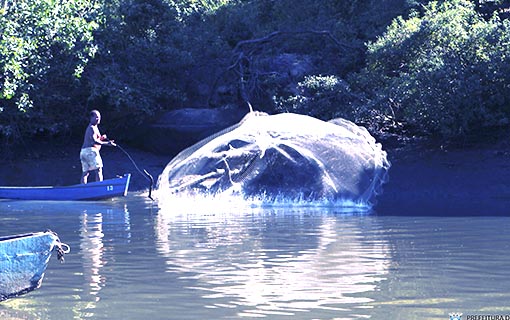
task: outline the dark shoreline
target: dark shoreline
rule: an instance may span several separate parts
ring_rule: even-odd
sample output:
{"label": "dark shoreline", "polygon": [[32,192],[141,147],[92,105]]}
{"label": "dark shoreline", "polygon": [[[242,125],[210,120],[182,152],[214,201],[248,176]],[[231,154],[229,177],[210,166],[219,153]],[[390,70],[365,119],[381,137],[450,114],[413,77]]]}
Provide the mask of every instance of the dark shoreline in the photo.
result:
{"label": "dark shoreline", "polygon": [[[432,149],[417,145],[387,149],[388,157],[392,165],[389,171],[389,181],[383,185],[383,192],[378,196],[374,210],[377,214],[388,215],[460,215],[464,216],[475,215],[510,215],[510,145],[504,141],[490,146],[475,145],[467,147],[448,150]],[[35,185],[67,185],[79,183],[81,171],[79,157],[80,145],[69,145],[64,148],[39,146],[26,153],[18,152],[16,156],[1,160],[0,185],[20,186]],[[101,150],[105,166],[104,175],[106,179],[127,173],[132,173],[132,181],[129,191],[140,191],[149,189],[147,177],[137,171],[134,165],[126,154],[119,149],[105,147]],[[171,155],[160,155],[128,147],[122,147],[133,159],[139,168],[147,170],[156,180],[171,159]]]}

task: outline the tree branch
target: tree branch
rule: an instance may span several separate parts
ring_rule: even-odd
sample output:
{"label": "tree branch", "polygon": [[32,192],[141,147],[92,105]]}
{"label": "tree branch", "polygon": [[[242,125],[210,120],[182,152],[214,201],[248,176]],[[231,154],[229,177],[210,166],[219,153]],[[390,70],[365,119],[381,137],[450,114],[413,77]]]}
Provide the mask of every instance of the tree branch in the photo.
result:
{"label": "tree branch", "polygon": [[335,38],[333,34],[329,31],[304,30],[302,31],[276,31],[269,34],[263,37],[259,38],[239,41],[236,45],[233,50],[234,52],[238,51],[243,47],[254,44],[256,45],[263,44],[269,42],[275,38],[279,36],[290,35],[297,35],[308,34],[324,36],[328,38],[339,47],[351,49],[355,50],[359,50],[359,48],[346,43]]}

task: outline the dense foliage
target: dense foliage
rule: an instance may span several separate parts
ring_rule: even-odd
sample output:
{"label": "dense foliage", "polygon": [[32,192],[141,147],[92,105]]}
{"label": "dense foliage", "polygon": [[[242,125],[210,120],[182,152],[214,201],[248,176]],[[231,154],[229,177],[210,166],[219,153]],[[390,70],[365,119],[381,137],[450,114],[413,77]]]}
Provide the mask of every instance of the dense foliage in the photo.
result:
{"label": "dense foliage", "polygon": [[435,2],[426,6],[423,14],[415,13],[406,19],[399,17],[395,19],[384,34],[368,45],[367,66],[358,78],[365,91],[369,93],[372,108],[377,110],[388,119],[411,126],[414,132],[425,134],[435,134],[442,137],[453,138],[465,135],[489,127],[507,124],[510,111],[510,23],[508,19],[501,20],[498,15],[492,15],[487,20],[475,10],[475,6],[467,0],[452,0],[440,4]]}
{"label": "dense foliage", "polygon": [[4,0],[0,12],[0,134],[4,140],[18,139],[22,136],[39,134],[47,132],[58,133],[68,130],[67,116],[79,110],[80,106],[74,101],[84,96],[78,91],[79,81],[88,62],[93,58],[97,48],[94,42],[93,32],[98,26],[97,20],[98,14],[95,1],[51,0],[10,1]]}
{"label": "dense foliage", "polygon": [[365,124],[375,133],[391,130],[396,132],[454,138],[486,127],[505,124],[510,116],[509,63],[510,52],[508,6],[504,0],[450,0],[446,1],[390,0],[317,1],[313,0],[203,0],[1,0],[0,7],[0,139],[5,143],[37,136],[67,136],[82,130],[88,110],[98,107],[105,115],[110,130],[122,130],[150,120],[165,110],[187,107],[214,107],[233,104],[245,109],[247,100],[258,109],[271,112],[290,111],[309,114],[324,119],[340,116]]}

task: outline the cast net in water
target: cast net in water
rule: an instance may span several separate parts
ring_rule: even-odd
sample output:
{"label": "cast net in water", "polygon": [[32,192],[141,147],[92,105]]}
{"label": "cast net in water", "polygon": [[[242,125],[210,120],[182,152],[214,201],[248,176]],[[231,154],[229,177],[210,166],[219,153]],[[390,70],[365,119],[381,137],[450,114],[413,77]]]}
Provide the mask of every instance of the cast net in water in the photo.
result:
{"label": "cast net in water", "polygon": [[160,203],[184,200],[188,202],[204,200],[257,205],[330,205],[344,207],[371,208],[377,195],[386,179],[390,164],[387,159],[387,154],[366,129],[344,119],[337,119],[327,122],[308,116],[289,113],[270,115],[258,112],[251,112],[237,124],[205,139],[178,154],[166,167],[160,176],[157,185],[156,195]]}

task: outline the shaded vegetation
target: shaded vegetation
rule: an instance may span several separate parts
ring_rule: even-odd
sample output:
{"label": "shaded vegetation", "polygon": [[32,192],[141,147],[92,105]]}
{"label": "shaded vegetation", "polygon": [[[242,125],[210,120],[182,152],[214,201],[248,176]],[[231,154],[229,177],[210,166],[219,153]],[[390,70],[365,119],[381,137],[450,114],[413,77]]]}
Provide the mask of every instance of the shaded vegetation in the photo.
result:
{"label": "shaded vegetation", "polygon": [[104,114],[106,130],[133,133],[134,126],[150,121],[164,111],[186,107],[215,107],[229,105],[245,108],[248,100],[256,109],[272,112],[290,111],[308,114],[324,119],[341,116],[365,125],[375,134],[396,133],[400,135],[434,137],[444,140],[456,139],[485,129],[506,125],[510,116],[510,11],[508,3],[502,0],[451,0],[447,1],[391,0],[318,1],[310,0],[202,0],[1,0],[0,8],[0,139],[7,144],[40,136],[70,137],[82,131],[89,109],[98,108]]}
{"label": "shaded vegetation", "polygon": [[407,19],[400,18],[395,19],[384,34],[368,45],[367,64],[357,79],[364,92],[369,92],[372,108],[394,123],[400,122],[418,133],[439,135],[439,137],[454,138],[495,126],[508,124],[510,101],[510,59],[510,21],[494,15],[486,19],[476,11],[474,4],[464,0],[453,0],[439,4],[434,2],[425,7],[423,14],[414,13]]}

